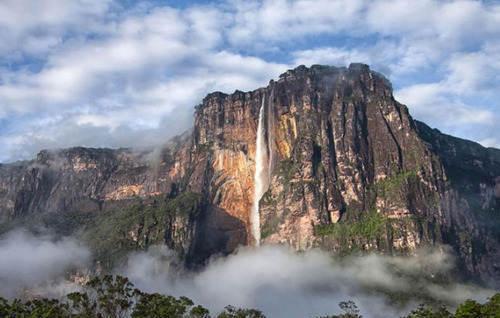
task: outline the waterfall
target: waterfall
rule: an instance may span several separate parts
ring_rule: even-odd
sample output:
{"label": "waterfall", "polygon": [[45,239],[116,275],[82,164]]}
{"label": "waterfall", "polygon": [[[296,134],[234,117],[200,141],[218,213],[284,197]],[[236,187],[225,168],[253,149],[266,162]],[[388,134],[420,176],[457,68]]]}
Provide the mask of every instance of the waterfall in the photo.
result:
{"label": "waterfall", "polygon": [[269,184],[268,149],[266,141],[265,124],[264,120],[265,110],[265,97],[263,97],[259,113],[256,142],[255,164],[254,185],[254,194],[251,215],[251,228],[253,237],[255,241],[255,245],[259,247],[261,238],[260,225],[259,202],[266,190]]}
{"label": "waterfall", "polygon": [[273,170],[274,159],[273,156],[273,151],[272,147],[275,142],[273,133],[274,129],[274,116],[273,111],[274,89],[274,85],[271,90],[271,94],[268,101],[267,122],[267,130],[268,162],[268,181],[269,179],[268,186],[271,182],[271,174]]}

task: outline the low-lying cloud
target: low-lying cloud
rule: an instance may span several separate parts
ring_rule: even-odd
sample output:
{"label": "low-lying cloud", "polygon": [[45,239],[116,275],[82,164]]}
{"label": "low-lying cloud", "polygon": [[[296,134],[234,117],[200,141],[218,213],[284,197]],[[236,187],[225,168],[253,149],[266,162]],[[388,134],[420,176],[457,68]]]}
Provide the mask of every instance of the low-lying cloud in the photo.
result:
{"label": "low-lying cloud", "polygon": [[[390,294],[401,298],[407,295],[418,295],[438,300],[452,306],[469,298],[485,301],[494,291],[470,285],[443,282],[453,269],[453,258],[446,247],[419,250],[413,257],[389,257],[376,254],[335,258],[323,251],[314,250],[298,253],[284,246],[265,246],[258,248],[243,247],[232,255],[212,259],[207,266],[196,272],[184,270],[175,253],[162,246],[155,246],[144,252],[131,253],[126,264],[114,270],[116,274],[127,276],[140,289],[147,292],[158,292],[170,295],[191,297],[196,303],[206,306],[214,314],[220,311],[227,305],[260,309],[269,317],[312,317],[339,312],[338,303],[347,300],[354,300],[359,306],[364,317],[372,318],[385,317],[399,317],[415,307],[422,300],[417,297],[403,303],[392,302]],[[34,235],[22,230],[14,230],[0,238],[0,296],[9,298],[42,295],[48,297],[60,297],[79,287],[68,279],[71,273],[86,271],[91,256],[89,250],[72,238],[56,239],[49,235]]]}
{"label": "low-lying cloud", "polygon": [[19,297],[24,291],[33,294],[46,294],[51,297],[63,294],[73,286],[68,282],[64,282],[64,276],[72,269],[85,266],[90,258],[90,252],[73,239],[69,238],[56,240],[49,235],[36,236],[22,230],[15,230],[0,238],[0,297]]}
{"label": "low-lying cloud", "polygon": [[359,305],[364,317],[398,317],[418,305],[417,301],[398,306],[391,305],[388,294],[421,293],[451,305],[461,302],[468,298],[484,300],[491,295],[492,291],[468,285],[454,284],[440,285],[432,280],[437,277],[449,273],[453,266],[452,258],[445,248],[434,250],[421,250],[415,257],[389,257],[377,255],[355,256],[336,260],[326,253],[318,250],[297,253],[283,246],[265,246],[258,249],[250,248],[243,248],[235,254],[227,257],[214,259],[207,267],[196,273],[185,272],[174,265],[175,256],[172,252],[160,247],[153,248],[148,251],[131,255],[125,268],[118,271],[131,279],[140,289],[151,292],[159,292],[178,296],[185,295],[216,313],[229,304],[236,306],[258,308],[270,317],[311,317],[338,312],[338,303],[345,300],[353,300]]}

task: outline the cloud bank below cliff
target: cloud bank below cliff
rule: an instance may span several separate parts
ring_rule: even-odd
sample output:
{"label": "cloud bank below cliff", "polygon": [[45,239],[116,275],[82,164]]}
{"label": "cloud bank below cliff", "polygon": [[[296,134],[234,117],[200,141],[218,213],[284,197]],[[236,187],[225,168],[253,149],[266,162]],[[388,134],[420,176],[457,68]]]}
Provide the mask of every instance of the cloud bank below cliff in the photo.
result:
{"label": "cloud bank below cliff", "polygon": [[[371,318],[401,316],[419,304],[418,296],[436,299],[452,306],[469,298],[483,301],[494,292],[477,286],[454,283],[443,284],[444,279],[453,271],[453,258],[446,248],[422,249],[414,257],[389,257],[374,254],[341,258],[333,258],[325,252],[314,250],[298,253],[284,246],[264,246],[258,249],[246,247],[229,256],[213,258],[207,266],[196,272],[190,272],[179,266],[175,254],[163,246],[155,246],[144,252],[130,253],[126,264],[116,269],[115,273],[127,276],[140,290],[188,297],[210,309],[215,314],[227,305],[260,309],[269,317],[311,317],[339,312],[338,302],[353,299],[359,306],[364,317]],[[70,237],[57,240],[49,235],[34,235],[22,230],[14,230],[0,238],[0,297],[15,297],[31,295],[41,295],[49,297],[59,297],[79,287],[66,279],[74,268],[85,268],[90,258],[89,250]],[[412,295],[413,299],[402,305],[390,301],[394,297],[400,299],[406,295]]]}
{"label": "cloud bank below cliff", "polygon": [[127,266],[119,271],[130,278],[140,289],[179,296],[185,295],[216,312],[228,304],[244,307],[258,308],[270,317],[310,317],[338,312],[338,303],[345,300],[353,300],[359,305],[364,317],[378,317],[399,316],[419,304],[411,302],[404,306],[396,306],[389,301],[389,294],[398,295],[420,293],[450,304],[460,302],[468,298],[483,300],[491,295],[491,291],[472,286],[457,284],[440,285],[436,282],[452,270],[453,259],[445,249],[435,250],[422,250],[413,258],[372,255],[334,259],[326,253],[314,250],[298,254],[283,246],[265,246],[258,249],[244,248],[235,254],[227,257],[214,259],[206,268],[196,273],[189,273],[172,266],[172,261],[176,257],[169,251],[158,247],[146,252],[130,255]]}

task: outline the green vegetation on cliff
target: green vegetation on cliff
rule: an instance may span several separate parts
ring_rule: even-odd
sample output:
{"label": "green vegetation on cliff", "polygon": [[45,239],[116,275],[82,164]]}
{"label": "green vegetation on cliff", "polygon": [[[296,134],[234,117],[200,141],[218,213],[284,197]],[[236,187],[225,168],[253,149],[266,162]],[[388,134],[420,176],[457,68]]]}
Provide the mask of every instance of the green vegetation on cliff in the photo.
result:
{"label": "green vegetation on cliff", "polygon": [[[409,209],[407,201],[413,199],[407,197],[409,187],[416,193],[420,190],[421,182],[416,171],[403,171],[376,182],[367,190],[367,208],[357,204],[351,204],[346,206],[340,221],[335,223],[315,225],[315,235],[322,240],[323,245],[340,253],[347,253],[358,250],[372,250],[389,251],[395,248],[391,242],[397,239],[404,243],[397,249],[402,250],[409,248],[405,242],[411,241],[415,237],[409,237],[409,233],[420,233],[422,240],[433,242],[439,235],[440,228],[435,225],[435,220],[427,217],[409,213],[405,214]],[[437,199],[433,193],[426,193],[422,192],[435,207]],[[387,217],[388,213],[399,210],[403,212],[393,218]],[[376,208],[377,198],[385,202],[386,207]]]}
{"label": "green vegetation on cliff", "polygon": [[376,195],[382,198],[397,201],[397,202],[401,201],[405,202],[401,196],[404,192],[403,189],[407,186],[413,183],[414,184],[418,182],[418,176],[416,171],[403,171],[399,173],[381,180],[375,183],[374,188]]}
{"label": "green vegetation on cliff", "polygon": [[387,218],[376,211],[372,210],[367,213],[362,213],[359,220],[353,221],[348,221],[315,226],[315,234],[318,236],[330,236],[335,239],[344,240],[356,239],[361,237],[369,240],[378,238],[384,233],[388,222]]}
{"label": "green vegetation on cliff", "polygon": [[189,192],[185,192],[174,198],[168,199],[156,198],[145,200],[139,198],[126,205],[103,212],[85,226],[81,235],[84,241],[92,248],[95,257],[106,268],[110,268],[130,251],[144,249],[151,245],[165,243],[168,235],[178,235],[182,233],[171,233],[174,231],[170,225],[174,222],[181,222],[186,225],[176,230],[181,231],[187,231],[191,228],[187,225],[198,213],[201,202],[201,195]]}

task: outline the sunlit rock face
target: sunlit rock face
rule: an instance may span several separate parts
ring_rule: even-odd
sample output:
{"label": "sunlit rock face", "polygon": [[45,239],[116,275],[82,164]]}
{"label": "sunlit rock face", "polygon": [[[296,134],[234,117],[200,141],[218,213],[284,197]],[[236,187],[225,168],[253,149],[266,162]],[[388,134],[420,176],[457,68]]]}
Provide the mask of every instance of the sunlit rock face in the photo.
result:
{"label": "sunlit rock face", "polygon": [[[261,244],[288,244],[299,250],[317,247],[336,253],[374,250],[389,254],[412,254],[417,247],[444,243],[453,246],[464,272],[483,278],[492,277],[499,281],[500,159],[500,151],[442,134],[411,118],[406,107],[394,99],[390,83],[381,75],[360,64],[353,64],[346,68],[324,66],[298,67],[283,74],[267,86],[250,92],[210,93],[195,110],[193,130],[172,141],[160,151],[150,152],[76,148],[54,152],[42,152],[34,161],[0,166],[0,221],[7,223],[24,216],[73,210],[104,214],[110,207],[132,200],[156,200],[177,203],[167,211],[174,214],[166,218],[168,224],[155,224],[155,237],[162,237],[169,246],[178,250],[193,263],[201,263],[215,253],[231,253],[238,245],[253,244],[251,212],[254,199],[257,132],[261,107],[267,183],[266,190],[259,204]],[[149,242],[141,224],[132,224],[124,231],[131,240],[146,247]],[[184,198],[193,198],[185,193],[196,194],[201,200],[186,214],[180,214]]]}
{"label": "sunlit rock face", "polygon": [[[201,181],[190,179],[189,184],[199,184],[207,193],[207,199],[209,203],[222,209],[232,216],[242,221],[245,225],[247,233],[250,228],[250,212],[252,208],[254,183],[256,143],[256,134],[259,108],[264,92],[257,91],[250,93],[236,92],[232,95],[227,95],[220,93],[215,93],[208,95],[197,109],[195,115],[195,126],[193,134],[193,147],[197,155],[207,160],[205,172],[205,179]],[[248,235],[249,243],[253,239]],[[199,160],[196,156],[194,162]]]}

